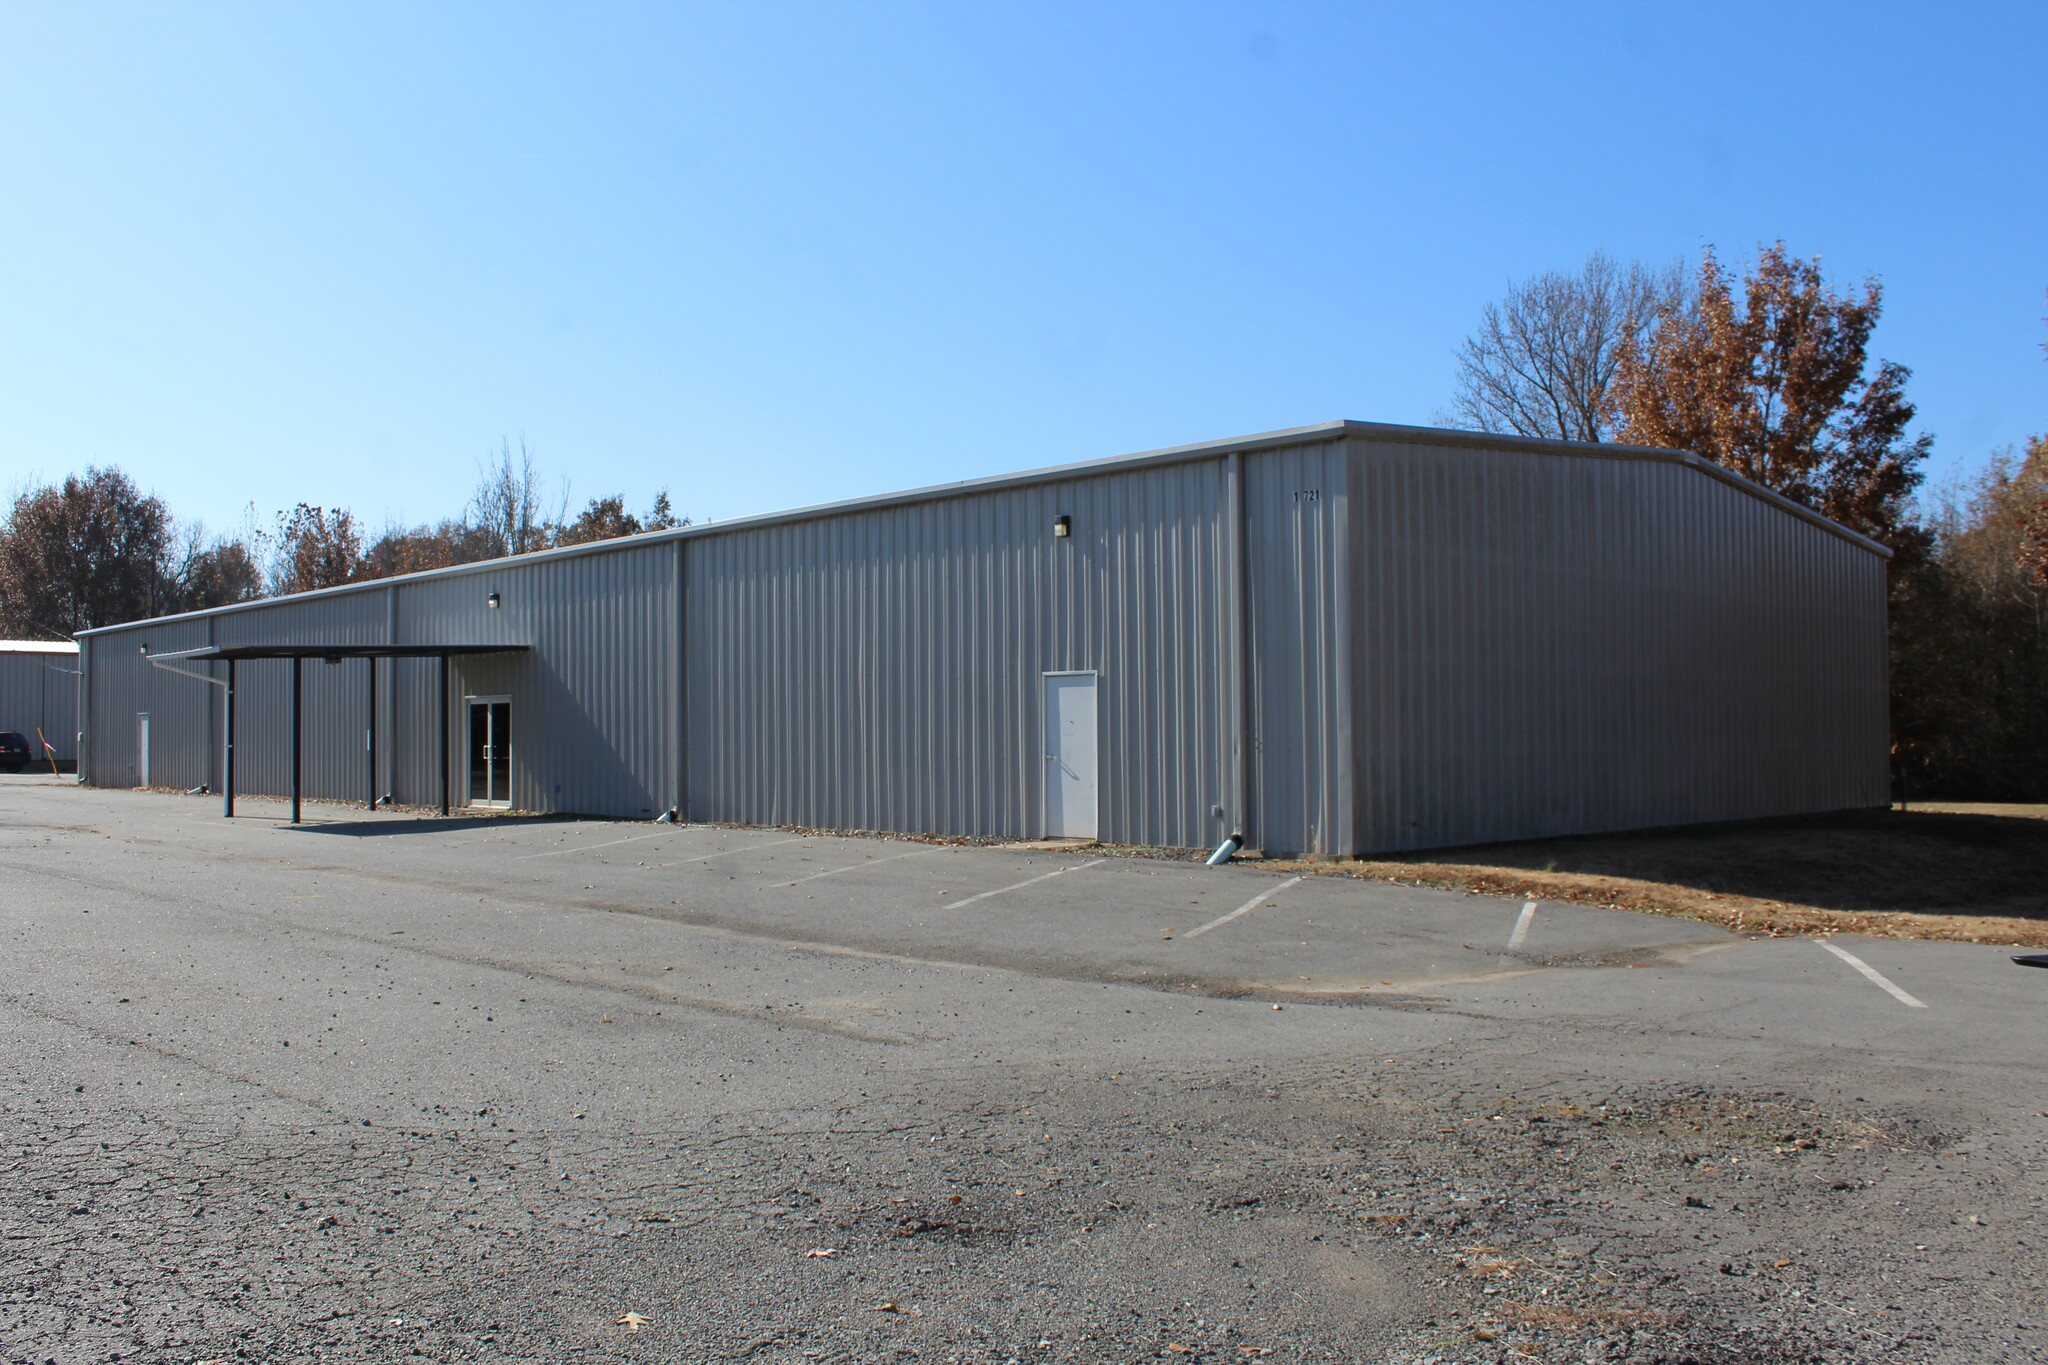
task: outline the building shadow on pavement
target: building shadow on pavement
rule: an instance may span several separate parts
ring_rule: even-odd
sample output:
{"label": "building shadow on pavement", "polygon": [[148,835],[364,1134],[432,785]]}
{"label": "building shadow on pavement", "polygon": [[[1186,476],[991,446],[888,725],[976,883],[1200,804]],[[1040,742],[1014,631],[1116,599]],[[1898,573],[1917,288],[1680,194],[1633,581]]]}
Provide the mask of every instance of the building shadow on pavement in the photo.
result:
{"label": "building shadow on pavement", "polygon": [[485,828],[523,827],[579,823],[574,818],[555,815],[512,816],[495,815],[491,816],[452,816],[445,818],[435,816],[349,820],[345,819],[309,819],[295,828],[300,832],[351,837],[369,837],[451,832]]}

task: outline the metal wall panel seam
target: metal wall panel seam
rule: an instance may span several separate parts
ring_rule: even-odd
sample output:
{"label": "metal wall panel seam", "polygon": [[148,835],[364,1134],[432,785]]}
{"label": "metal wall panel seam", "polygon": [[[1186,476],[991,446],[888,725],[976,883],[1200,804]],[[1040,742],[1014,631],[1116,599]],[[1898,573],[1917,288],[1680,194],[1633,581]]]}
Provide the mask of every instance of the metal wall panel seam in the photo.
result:
{"label": "metal wall panel seam", "polygon": [[92,680],[94,675],[91,660],[97,641],[80,638],[77,716],[80,729],[78,767],[81,782],[90,781],[98,784],[104,782],[100,770],[92,765],[98,761],[98,746],[92,741],[97,729],[92,708]]}
{"label": "metal wall panel seam", "polygon": [[676,781],[673,786],[676,797],[676,824],[690,824],[690,629],[690,541],[676,539],[676,617],[670,626],[676,635],[673,654],[676,673],[676,703],[671,713],[676,725]]}

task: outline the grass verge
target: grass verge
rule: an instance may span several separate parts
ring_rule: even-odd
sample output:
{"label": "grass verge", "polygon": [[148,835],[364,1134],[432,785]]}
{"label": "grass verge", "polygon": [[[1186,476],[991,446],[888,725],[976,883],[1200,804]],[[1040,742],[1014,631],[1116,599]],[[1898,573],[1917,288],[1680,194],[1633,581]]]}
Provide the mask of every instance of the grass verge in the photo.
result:
{"label": "grass verge", "polygon": [[1526,841],[1394,855],[1346,863],[1267,861],[1267,868],[1364,877],[1402,884],[1583,904],[1689,918],[1758,936],[1840,933],[2048,948],[2048,806],[1946,804],[1901,810],[1869,811]]}

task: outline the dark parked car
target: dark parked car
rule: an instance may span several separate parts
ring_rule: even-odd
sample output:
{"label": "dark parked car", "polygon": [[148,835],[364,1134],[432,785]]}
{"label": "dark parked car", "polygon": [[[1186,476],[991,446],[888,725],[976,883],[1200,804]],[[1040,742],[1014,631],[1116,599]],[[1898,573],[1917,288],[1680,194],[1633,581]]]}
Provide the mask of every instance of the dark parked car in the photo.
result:
{"label": "dark parked car", "polygon": [[22,733],[10,731],[0,731],[0,771],[19,773],[31,762],[32,750],[29,740]]}

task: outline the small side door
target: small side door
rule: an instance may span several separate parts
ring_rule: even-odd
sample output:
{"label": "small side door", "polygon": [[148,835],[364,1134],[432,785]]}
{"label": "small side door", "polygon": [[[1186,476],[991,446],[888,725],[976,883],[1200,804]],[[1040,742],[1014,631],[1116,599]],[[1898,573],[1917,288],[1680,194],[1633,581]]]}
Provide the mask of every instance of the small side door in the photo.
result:
{"label": "small side door", "polygon": [[1064,672],[1043,674],[1042,724],[1045,795],[1044,825],[1047,837],[1098,838],[1098,802],[1097,675],[1092,672]]}

